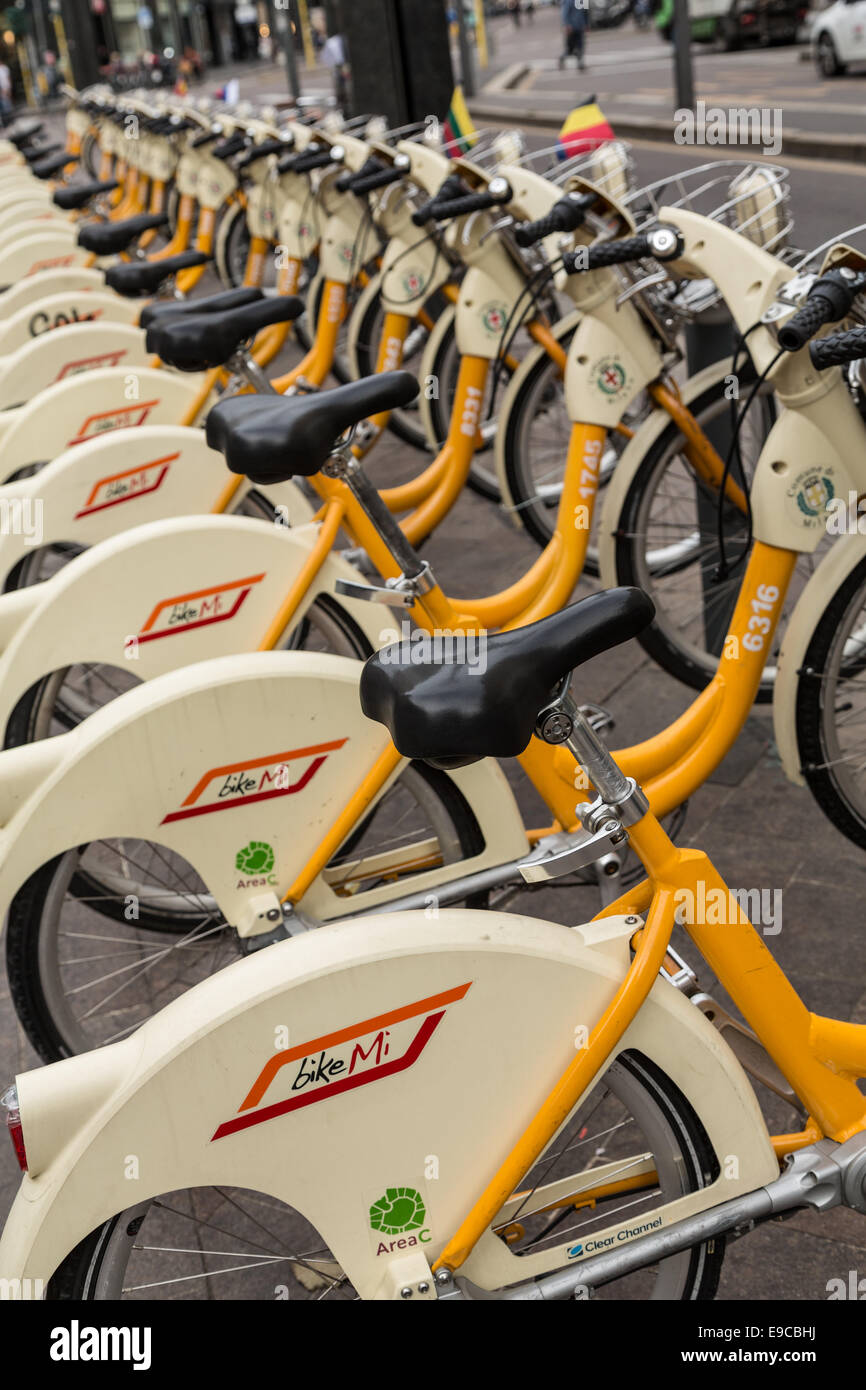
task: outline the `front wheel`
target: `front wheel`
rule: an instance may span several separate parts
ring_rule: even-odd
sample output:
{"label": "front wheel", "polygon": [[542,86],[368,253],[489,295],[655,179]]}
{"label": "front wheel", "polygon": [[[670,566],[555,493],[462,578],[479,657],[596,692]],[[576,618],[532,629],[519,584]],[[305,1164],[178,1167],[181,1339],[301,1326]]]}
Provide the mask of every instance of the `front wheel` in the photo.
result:
{"label": "front wheel", "polygon": [[[190,1189],[169,1193],[115,1215],[78,1244],[59,1265],[46,1287],[48,1300],[170,1299],[175,1298],[329,1300],[359,1297],[320,1234],[295,1209],[262,1192],[223,1187]],[[512,1221],[492,1223],[492,1236],[517,1254],[537,1254],[567,1242],[576,1255],[603,1228],[630,1229],[637,1220],[653,1220],[660,1207],[703,1189],[718,1176],[718,1164],[699,1118],[670,1078],[642,1054],[632,1051],[621,1053],[566,1123],[521,1187],[521,1200]],[[707,1301],[715,1296],[724,1255],[724,1240],[713,1239],[609,1283],[594,1294],[602,1300]],[[552,1207],[540,1198],[553,1181],[562,1194],[585,1191],[600,1164],[605,1180],[597,1200],[576,1207],[563,1200]]]}
{"label": "front wheel", "polygon": [[845,65],[839,61],[834,42],[829,34],[823,32],[818,39],[816,49],[816,64],[819,72],[823,77],[830,78],[843,74],[846,70]]}
{"label": "front wheel", "polygon": [[[605,531],[614,535],[614,583],[639,587],[649,594],[656,607],[656,618],[637,640],[664,670],[694,689],[703,689],[717,669],[751,545],[746,515],[726,500],[723,507],[723,531],[728,572],[719,577],[718,511],[719,495],[716,485],[700,479],[687,456],[684,438],[672,420],[648,447],[614,515],[604,515]],[[758,393],[747,413],[740,432],[741,457],[748,483],[776,412],[768,389]],[[691,412],[710,439],[729,422],[732,402],[726,399],[721,378],[690,404]],[[758,700],[771,700],[778,641],[763,675]],[[806,555],[801,558],[783,618],[814,562]],[[754,374],[743,369],[738,380],[742,395],[754,384]],[[736,465],[731,472],[732,481],[742,487],[743,475]]]}
{"label": "front wheel", "polygon": [[866,848],[866,643],[866,559],[862,560],[840,585],[817,622],[798,675],[795,706],[796,735],[801,771],[817,802],[834,825],[860,848]]}

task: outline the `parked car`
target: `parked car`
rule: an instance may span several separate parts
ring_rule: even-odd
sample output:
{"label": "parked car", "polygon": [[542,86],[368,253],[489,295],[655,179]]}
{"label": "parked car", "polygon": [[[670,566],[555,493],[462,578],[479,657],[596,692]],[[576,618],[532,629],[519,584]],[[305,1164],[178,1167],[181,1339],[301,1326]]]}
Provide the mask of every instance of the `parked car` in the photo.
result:
{"label": "parked car", "polygon": [[823,76],[830,77],[842,74],[851,63],[866,62],[866,0],[837,0],[834,4],[816,15],[812,28],[812,47],[818,69]]}
{"label": "parked car", "polygon": [[589,11],[591,27],[597,29],[616,27],[626,19],[632,10],[632,0],[589,0]]}
{"label": "parked car", "polygon": [[[765,46],[778,43],[794,43],[808,9],[807,0],[688,0],[692,41],[708,42],[725,51],[731,51],[749,44]],[[655,22],[664,38],[672,39],[675,0],[662,0],[655,16]]]}

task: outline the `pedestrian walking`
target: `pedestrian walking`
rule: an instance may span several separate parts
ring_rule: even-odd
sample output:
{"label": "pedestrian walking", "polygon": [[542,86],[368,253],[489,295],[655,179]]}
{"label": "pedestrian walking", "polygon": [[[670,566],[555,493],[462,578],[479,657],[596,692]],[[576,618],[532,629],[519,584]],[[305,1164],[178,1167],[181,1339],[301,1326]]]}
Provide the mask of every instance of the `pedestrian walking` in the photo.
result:
{"label": "pedestrian walking", "polygon": [[559,68],[563,68],[566,59],[571,56],[576,57],[579,70],[584,70],[585,66],[584,56],[585,36],[588,25],[588,6],[580,0],[562,0],[561,12],[565,41],[565,49],[559,59]]}
{"label": "pedestrian walking", "polygon": [[10,69],[5,62],[0,61],[0,124],[4,125],[8,122],[12,109],[12,82]]}

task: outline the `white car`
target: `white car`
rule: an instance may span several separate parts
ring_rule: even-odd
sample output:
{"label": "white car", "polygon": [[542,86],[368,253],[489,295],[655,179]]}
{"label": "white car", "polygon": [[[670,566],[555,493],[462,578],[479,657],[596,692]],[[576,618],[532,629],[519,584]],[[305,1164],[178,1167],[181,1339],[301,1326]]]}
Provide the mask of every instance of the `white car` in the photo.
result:
{"label": "white car", "polygon": [[814,15],[811,31],[813,51],[819,72],[826,77],[836,76],[844,72],[850,63],[866,62],[866,0],[837,0],[829,8]]}

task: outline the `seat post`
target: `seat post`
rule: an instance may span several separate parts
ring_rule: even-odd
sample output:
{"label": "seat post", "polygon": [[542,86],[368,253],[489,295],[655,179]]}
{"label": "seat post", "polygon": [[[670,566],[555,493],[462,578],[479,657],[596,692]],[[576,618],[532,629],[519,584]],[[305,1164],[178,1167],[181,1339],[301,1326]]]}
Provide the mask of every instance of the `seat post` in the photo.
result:
{"label": "seat post", "polygon": [[622,771],[609,751],[569,693],[567,677],[557,697],[539,713],[536,723],[536,735],[549,744],[566,744],[599,796],[599,802],[585,809],[596,820],[599,812],[614,812],[621,825],[634,824],[644,816],[650,807],[647,798],[636,782]]}
{"label": "seat post", "polygon": [[370,481],[358,460],[342,447],[328,459],[322,470],[328,476],[344,483],[362,508],[381,539],[386,545],[405,578],[415,585],[419,593],[428,592],[435,585],[429,565],[422,561],[391,513],[382,500],[378,491]]}

